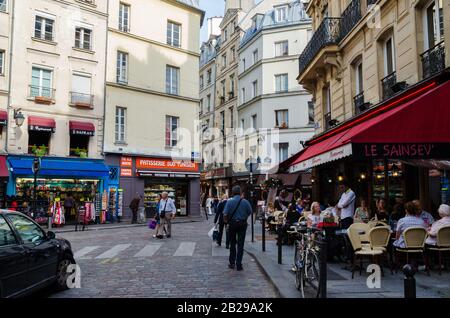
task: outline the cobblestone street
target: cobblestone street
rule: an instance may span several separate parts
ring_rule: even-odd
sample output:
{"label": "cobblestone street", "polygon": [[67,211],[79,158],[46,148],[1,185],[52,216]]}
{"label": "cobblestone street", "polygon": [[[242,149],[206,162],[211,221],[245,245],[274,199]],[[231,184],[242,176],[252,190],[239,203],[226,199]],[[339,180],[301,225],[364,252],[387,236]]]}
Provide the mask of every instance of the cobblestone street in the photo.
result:
{"label": "cobblestone street", "polygon": [[171,239],[158,240],[152,237],[154,231],[144,227],[122,228],[94,231],[63,233],[57,235],[70,240],[77,261],[81,269],[81,288],[50,294],[50,297],[185,297],[191,298],[208,297],[219,297],[223,298],[234,297],[242,298],[253,297],[277,297],[276,291],[261,271],[257,264],[248,254],[244,255],[244,271],[238,272],[227,268],[228,252],[223,245],[218,248],[207,235],[212,226],[211,220],[196,222],[173,224],[172,229],[173,235]]}

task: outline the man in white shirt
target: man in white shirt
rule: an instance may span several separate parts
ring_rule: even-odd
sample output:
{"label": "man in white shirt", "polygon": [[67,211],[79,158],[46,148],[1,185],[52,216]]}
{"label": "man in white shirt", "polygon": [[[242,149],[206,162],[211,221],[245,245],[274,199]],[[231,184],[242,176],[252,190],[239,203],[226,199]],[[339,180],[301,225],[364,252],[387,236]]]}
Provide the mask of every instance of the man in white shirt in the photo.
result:
{"label": "man in white shirt", "polygon": [[161,199],[159,203],[159,209],[158,214],[160,217],[160,225],[158,229],[157,238],[162,240],[164,231],[165,231],[167,235],[166,237],[169,238],[171,237],[171,220],[175,218],[176,212],[176,208],[173,200],[168,197],[168,192],[163,192],[161,195]]}
{"label": "man in white shirt", "polygon": [[341,229],[348,229],[353,222],[353,218],[355,207],[355,202],[356,196],[354,192],[350,189],[348,181],[344,180],[339,186],[339,188],[342,193],[339,201],[337,205],[338,213],[340,214],[341,222]]}

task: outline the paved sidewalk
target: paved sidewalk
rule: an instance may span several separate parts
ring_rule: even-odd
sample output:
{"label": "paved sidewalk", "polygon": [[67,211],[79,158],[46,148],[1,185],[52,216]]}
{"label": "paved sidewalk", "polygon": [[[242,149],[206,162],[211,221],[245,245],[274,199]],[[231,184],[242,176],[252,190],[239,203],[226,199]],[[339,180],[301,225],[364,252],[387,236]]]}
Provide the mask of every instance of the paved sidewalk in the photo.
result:
{"label": "paved sidewalk", "polygon": [[[149,219],[144,223],[131,224],[131,220],[126,220],[119,223],[98,224],[88,225],[84,231],[91,231],[106,230],[124,228],[129,228],[147,226]],[[200,222],[205,219],[201,216],[197,216],[193,217],[178,217],[171,223],[176,224],[181,223]],[[58,233],[62,233],[75,232],[75,225],[65,225],[59,228],[52,227],[51,231]],[[78,232],[82,227],[83,226],[78,226]]]}
{"label": "paved sidewalk", "polygon": [[[367,285],[368,278],[371,273],[366,273],[363,269],[362,276],[357,271],[353,280],[351,277],[350,265],[342,263],[328,263],[327,298],[404,298],[404,277],[401,271],[397,273],[391,274],[389,268],[384,268],[385,277],[381,277],[380,284],[380,288],[369,288]],[[251,230],[250,225],[247,234],[247,241],[245,247],[246,252],[255,258],[277,289],[282,297],[292,298],[296,297],[300,297],[300,293],[295,289],[295,279],[292,267],[294,252],[293,246],[289,246],[283,245],[282,252],[282,265],[278,264],[278,248],[276,244],[275,236],[270,236],[266,234],[266,252],[262,252],[261,231],[261,225],[258,220],[255,225],[255,242],[251,244]],[[443,271],[441,277],[435,269],[430,276],[421,271],[415,275],[416,285],[417,297],[422,298],[450,298],[450,270]],[[308,292],[307,297],[315,297],[316,291],[311,288]]]}

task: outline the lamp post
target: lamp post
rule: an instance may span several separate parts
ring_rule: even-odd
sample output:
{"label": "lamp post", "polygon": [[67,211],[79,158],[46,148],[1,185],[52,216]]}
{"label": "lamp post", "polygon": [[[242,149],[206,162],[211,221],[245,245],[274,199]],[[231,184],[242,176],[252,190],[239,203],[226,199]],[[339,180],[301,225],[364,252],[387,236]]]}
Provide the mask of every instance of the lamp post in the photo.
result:
{"label": "lamp post", "polygon": [[253,207],[254,209],[253,200],[254,196],[253,187],[253,171],[258,169],[261,162],[260,158],[259,157],[255,160],[254,158],[250,157],[250,158],[246,160],[245,165],[250,174],[249,173],[250,180],[249,178],[250,190],[250,198],[252,210],[251,217],[251,232],[252,234],[251,238],[252,244],[254,241],[254,214]]}
{"label": "lamp post", "polygon": [[37,181],[37,175],[39,172],[41,165],[41,160],[39,157],[35,157],[33,161],[32,167],[32,171],[34,176],[33,195],[33,213],[37,212],[36,211],[37,206],[36,205],[37,197],[36,199]]}

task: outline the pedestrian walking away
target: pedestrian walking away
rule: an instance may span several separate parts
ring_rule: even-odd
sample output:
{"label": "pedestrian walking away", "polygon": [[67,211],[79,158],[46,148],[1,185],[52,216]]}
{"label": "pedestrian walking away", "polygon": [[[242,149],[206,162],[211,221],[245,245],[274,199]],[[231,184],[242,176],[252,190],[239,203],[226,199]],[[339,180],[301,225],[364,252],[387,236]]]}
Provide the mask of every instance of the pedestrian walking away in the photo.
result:
{"label": "pedestrian walking away", "polygon": [[233,198],[227,201],[223,212],[225,223],[229,224],[230,247],[229,268],[234,269],[235,267],[239,271],[243,270],[242,262],[245,239],[247,227],[248,226],[247,221],[252,212],[252,208],[250,204],[246,199],[242,198],[242,194],[240,186],[234,186],[232,190]]}
{"label": "pedestrian walking away", "polygon": [[132,222],[130,223],[134,224],[137,223],[137,215],[139,206],[142,196],[140,196],[137,192],[136,195],[134,199],[130,202],[129,208],[131,209],[132,213]]}
{"label": "pedestrian walking away", "polygon": [[223,216],[224,209],[228,199],[228,195],[224,194],[221,201],[219,202],[217,206],[216,211],[214,222],[216,224],[218,224],[218,228],[219,233],[217,241],[218,246],[221,246],[223,234],[225,228],[226,242],[226,248],[229,249],[230,242],[229,239],[229,232],[224,222],[224,214]]}
{"label": "pedestrian walking away", "polygon": [[212,210],[213,200],[212,196],[209,196],[206,201],[206,207],[208,214],[208,215],[212,215]]}
{"label": "pedestrian walking away", "polygon": [[159,239],[163,239],[164,232],[166,232],[166,237],[169,238],[171,237],[171,221],[175,218],[176,212],[176,208],[173,200],[168,197],[168,192],[163,192],[161,195],[161,199],[159,203],[158,213],[160,221],[160,224],[158,228],[157,237]]}

